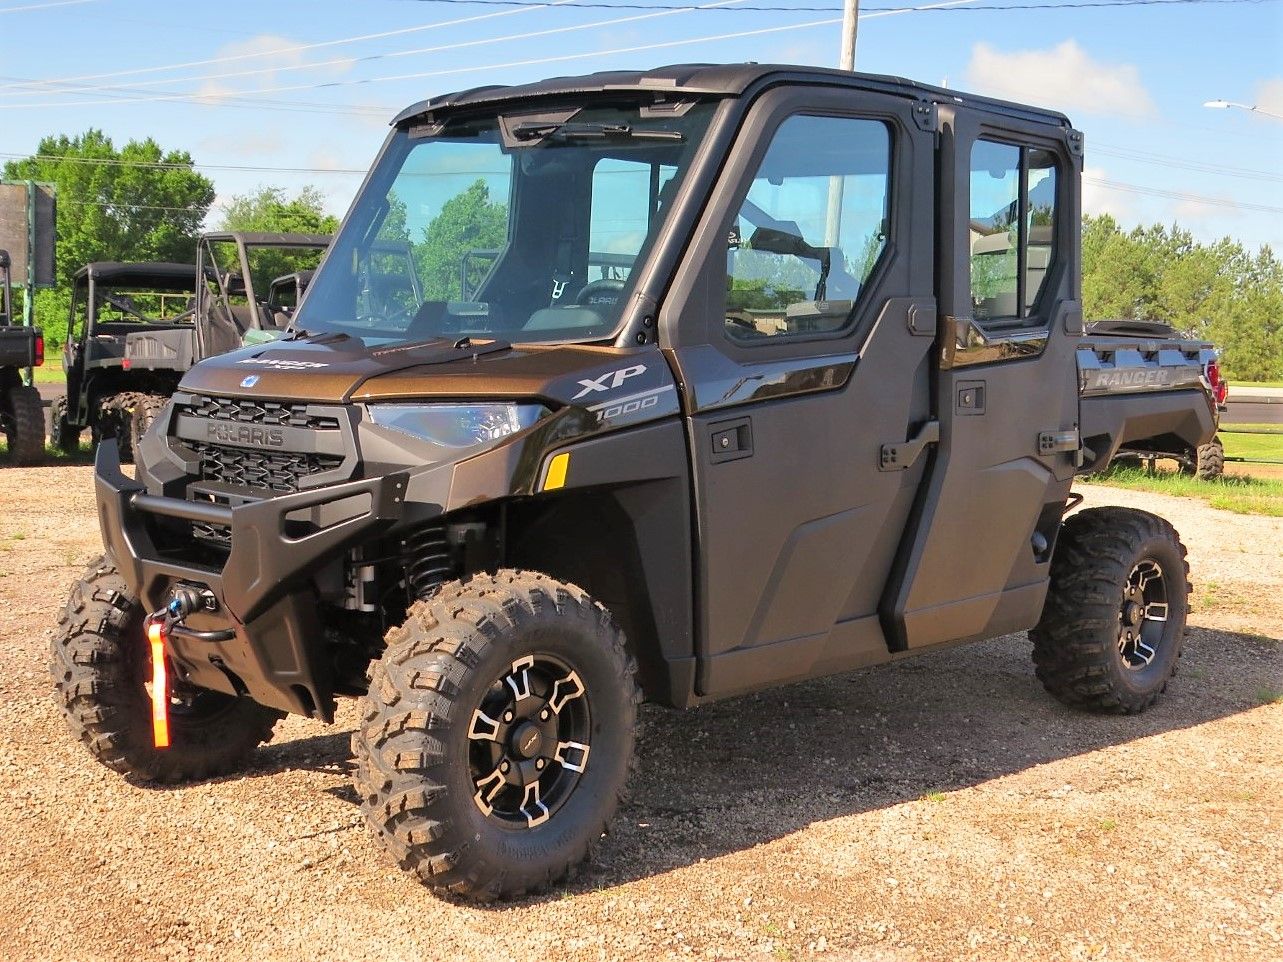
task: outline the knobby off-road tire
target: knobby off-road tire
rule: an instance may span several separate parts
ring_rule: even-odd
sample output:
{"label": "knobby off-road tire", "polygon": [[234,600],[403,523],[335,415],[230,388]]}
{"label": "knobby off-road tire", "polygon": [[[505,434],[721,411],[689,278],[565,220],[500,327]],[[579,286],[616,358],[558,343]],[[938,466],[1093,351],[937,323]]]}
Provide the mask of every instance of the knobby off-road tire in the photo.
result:
{"label": "knobby off-road tire", "polygon": [[1142,510],[1108,507],[1081,511],[1068,519],[1061,529],[1052,561],[1048,596],[1039,625],[1030,632],[1037,676],[1047,690],[1067,705],[1097,712],[1123,714],[1140,712],[1155,702],[1175,672],[1181,652],[1188,609],[1189,578],[1186,551],[1173,527],[1165,520]]}
{"label": "knobby off-road tire", "polygon": [[52,407],[50,433],[50,443],[56,450],[69,454],[78,451],[81,431],[70,424],[68,417],[68,409],[69,403],[66,395],[62,395],[55,399]]}
{"label": "knobby off-road tire", "polygon": [[1204,480],[1212,480],[1224,475],[1225,455],[1223,445],[1218,435],[1214,436],[1212,440],[1206,444],[1198,447],[1196,464],[1194,472],[1197,478]]}
{"label": "knobby off-road tire", "polygon": [[352,748],[356,756],[355,783],[368,824],[401,865],[434,890],[481,901],[513,897],[544,888],[570,875],[589,855],[620,803],[633,767],[637,704],[636,667],[609,612],[578,588],[535,573],[507,570],[446,586],[433,599],[414,603],[404,624],[388,633],[386,653],[372,665]]}
{"label": "knobby off-road tire", "polygon": [[22,385],[9,388],[5,401],[9,416],[6,423],[5,433],[11,461],[17,466],[28,466],[36,464],[43,458],[45,432],[42,400],[37,388]]}
{"label": "knobby off-road tire", "polygon": [[158,782],[198,780],[240,770],[255,748],[271,738],[273,726],[284,714],[244,698],[176,685],[170,713],[170,748],[154,748],[147,685],[150,680],[150,655],[143,628],[145,613],[109,558],[98,558],[73,589],[52,642],[51,673],[62,711],[70,728],[97,760],[120,774]]}
{"label": "knobby off-road tire", "polygon": [[141,439],[168,402],[168,398],[162,395],[146,394],[135,394],[128,412],[129,438],[130,451],[136,454]]}
{"label": "knobby off-road tire", "polygon": [[132,428],[133,408],[140,395],[134,392],[125,392],[103,398],[99,403],[98,419],[93,432],[93,440],[95,448],[102,439],[115,438],[117,442],[119,457],[122,464],[133,464],[134,454]]}

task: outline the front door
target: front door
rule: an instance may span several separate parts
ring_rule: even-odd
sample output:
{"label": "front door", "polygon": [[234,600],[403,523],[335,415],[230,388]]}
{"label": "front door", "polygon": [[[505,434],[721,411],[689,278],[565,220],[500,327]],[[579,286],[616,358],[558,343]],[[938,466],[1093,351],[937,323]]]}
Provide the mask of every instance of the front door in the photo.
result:
{"label": "front door", "polygon": [[660,318],[663,341],[681,383],[694,476],[697,523],[696,585],[698,694],[712,696],[886,659],[889,655],[877,608],[926,462],[907,441],[930,425],[930,357],[935,326],[932,274],[932,135],[914,124],[914,102],[888,94],[795,87],[766,92],[752,105]]}

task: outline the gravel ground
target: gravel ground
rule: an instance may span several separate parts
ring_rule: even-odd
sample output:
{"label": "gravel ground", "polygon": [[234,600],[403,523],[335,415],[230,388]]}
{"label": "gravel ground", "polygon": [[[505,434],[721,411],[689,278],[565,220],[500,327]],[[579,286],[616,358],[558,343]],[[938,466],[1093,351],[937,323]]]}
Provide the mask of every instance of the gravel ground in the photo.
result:
{"label": "gravel ground", "polygon": [[11,735],[0,768],[0,903],[0,955],[12,960],[227,959],[338,960],[708,958],[759,959],[1283,959],[1283,702],[1283,520],[1221,513],[1194,501],[1095,487],[1083,489],[1089,502],[1144,506],[1173,520],[1190,548],[1195,608],[1181,672],[1158,707],[1137,718],[1101,718],[1070,712],[1044,694],[1033,675],[1024,635],[681,713],[647,708],[641,779],[594,865],[564,891],[491,909],[439,901],[397,870],[360,825],[347,774],[351,705],[332,728],[288,718],[245,776],[168,790],[129,784],[93,762],[65,731],[49,691],[44,660],[56,609],[98,544],[87,466],[0,471],[0,722]]}

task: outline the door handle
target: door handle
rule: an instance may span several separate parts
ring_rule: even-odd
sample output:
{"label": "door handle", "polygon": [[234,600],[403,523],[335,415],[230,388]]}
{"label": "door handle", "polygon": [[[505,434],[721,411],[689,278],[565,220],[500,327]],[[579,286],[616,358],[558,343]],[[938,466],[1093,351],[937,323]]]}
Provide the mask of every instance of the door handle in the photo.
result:
{"label": "door handle", "polygon": [[751,419],[746,416],[735,420],[719,422],[711,425],[711,442],[710,463],[714,464],[749,457],[753,454]]}
{"label": "door handle", "polygon": [[938,420],[932,419],[923,423],[913,437],[903,442],[881,444],[878,470],[885,472],[905,470],[912,466],[929,444],[938,443],[940,439],[940,425]]}

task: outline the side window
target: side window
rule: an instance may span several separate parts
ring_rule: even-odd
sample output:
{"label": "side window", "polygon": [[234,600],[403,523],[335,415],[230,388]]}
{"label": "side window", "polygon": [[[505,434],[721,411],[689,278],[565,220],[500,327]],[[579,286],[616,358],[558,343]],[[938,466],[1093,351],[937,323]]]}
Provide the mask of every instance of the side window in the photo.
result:
{"label": "side window", "polygon": [[1046,320],[1032,318],[1053,259],[1056,211],[1057,175],[1054,155],[1041,150],[981,140],[973,144],[970,169],[970,272],[973,313],[977,323],[1008,327],[1041,327]]}
{"label": "side window", "polygon": [[589,236],[588,281],[605,280],[625,280],[648,234],[652,218],[667,200],[673,186],[676,168],[670,165],[654,164],[627,159],[606,157],[598,162],[593,171]]}
{"label": "side window", "polygon": [[776,132],[729,233],[725,322],[728,335],[743,343],[774,341],[791,336],[840,331],[850,322],[867,281],[886,244],[889,218],[891,139],[887,124],[875,120],[797,115],[786,120]]}

